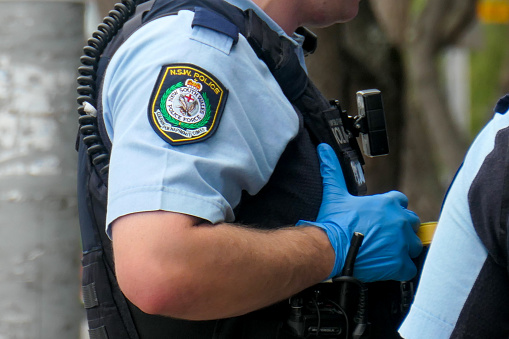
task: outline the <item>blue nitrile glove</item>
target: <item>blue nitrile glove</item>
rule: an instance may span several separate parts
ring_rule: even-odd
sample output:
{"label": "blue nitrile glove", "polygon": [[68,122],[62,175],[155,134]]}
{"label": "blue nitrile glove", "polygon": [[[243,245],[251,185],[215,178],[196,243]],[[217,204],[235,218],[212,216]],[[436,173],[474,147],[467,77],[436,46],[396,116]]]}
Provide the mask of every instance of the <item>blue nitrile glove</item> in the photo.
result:
{"label": "blue nitrile glove", "polygon": [[386,280],[397,280],[402,281],[409,280],[415,276],[416,268],[411,259],[419,255],[422,249],[421,242],[415,233],[420,223],[417,215],[413,212],[406,209],[408,200],[404,194],[394,191],[378,195],[364,196],[351,196],[347,190],[345,181],[341,167],[333,149],[328,144],[319,144],[318,149],[321,173],[323,180],[323,199],[316,222],[300,221],[296,225],[312,225],[322,228],[327,234],[336,255],[334,268],[329,278],[340,275],[342,270],[354,231],[364,234],[364,240],[360,248],[354,267],[354,276],[362,281],[367,282]]}

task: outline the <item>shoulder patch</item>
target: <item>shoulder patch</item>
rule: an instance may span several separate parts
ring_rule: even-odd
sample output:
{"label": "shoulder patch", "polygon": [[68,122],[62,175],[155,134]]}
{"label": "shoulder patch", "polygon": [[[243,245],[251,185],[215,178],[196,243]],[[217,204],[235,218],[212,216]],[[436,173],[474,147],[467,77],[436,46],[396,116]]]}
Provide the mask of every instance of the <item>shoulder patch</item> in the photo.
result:
{"label": "shoulder patch", "polygon": [[228,92],[220,82],[212,74],[197,66],[190,64],[171,64],[163,66],[153,91],[148,110],[149,121],[156,133],[164,140],[173,145],[187,144],[204,140],[211,136],[216,130],[223,112]]}

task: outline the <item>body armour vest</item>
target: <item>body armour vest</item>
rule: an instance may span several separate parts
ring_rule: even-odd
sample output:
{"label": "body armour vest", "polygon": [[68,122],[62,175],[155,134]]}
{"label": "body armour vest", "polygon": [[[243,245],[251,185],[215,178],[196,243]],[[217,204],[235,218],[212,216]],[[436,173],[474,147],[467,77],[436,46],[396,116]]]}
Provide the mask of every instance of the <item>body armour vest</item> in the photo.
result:
{"label": "body armour vest", "polygon": [[[240,203],[235,209],[235,222],[255,227],[274,228],[295,224],[298,220],[315,220],[321,203],[322,185],[316,148],[317,143],[327,142],[335,149],[343,165],[360,162],[351,139],[347,137],[345,143],[338,143],[330,129],[330,121],[336,121],[341,110],[324,98],[312,84],[301,67],[289,41],[281,38],[250,10],[244,12],[221,0],[187,0],[183,1],[161,0],[146,1],[137,5],[131,0],[125,0],[115,6],[88,42],[81,62],[78,93],[80,132],[77,146],[79,151],[78,193],[79,213],[83,250],[83,277],[82,282],[83,298],[88,320],[90,339],[119,338],[197,338],[244,338],[248,339],[297,338],[285,331],[284,324],[289,312],[288,301],[243,316],[211,321],[189,321],[145,314],[127,300],[120,290],[116,279],[110,239],[105,234],[109,155],[111,144],[102,122],[101,85],[106,67],[117,49],[133,32],[146,23],[163,16],[174,14],[183,9],[195,11],[200,7],[200,17],[196,24],[205,23],[220,30],[229,25],[246,37],[255,52],[266,64],[295,108],[301,122],[298,134],[286,147],[267,185],[254,197],[244,192]],[[364,181],[353,180],[360,173],[345,173],[346,182],[353,182],[351,192],[358,194],[365,193]],[[352,166],[355,170],[361,166]]]}

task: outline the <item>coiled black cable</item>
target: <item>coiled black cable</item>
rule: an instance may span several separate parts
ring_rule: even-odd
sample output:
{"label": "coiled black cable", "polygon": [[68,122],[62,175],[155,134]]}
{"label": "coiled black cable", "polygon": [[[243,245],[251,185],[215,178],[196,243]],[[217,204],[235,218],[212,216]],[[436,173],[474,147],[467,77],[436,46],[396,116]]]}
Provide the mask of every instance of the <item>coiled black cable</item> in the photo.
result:
{"label": "coiled black cable", "polygon": [[[359,296],[356,315],[353,319],[356,326],[352,334],[351,339],[357,339],[361,338],[368,324],[367,321],[367,314],[368,292],[366,285],[359,280],[351,276],[342,276],[334,279],[334,282],[341,283],[347,283],[356,285],[359,289]],[[344,311],[338,304],[339,308]],[[351,334],[347,331],[348,335]]]}
{"label": "coiled black cable", "polygon": [[94,166],[102,166],[99,172],[103,175],[107,173],[109,166],[109,152],[102,141],[100,137],[96,113],[97,101],[97,69],[100,57],[108,44],[124,24],[135,12],[136,4],[135,0],[124,0],[114,5],[114,7],[98,26],[97,30],[92,33],[92,37],[88,39],[87,44],[83,49],[84,54],[80,58],[81,64],[78,69],[79,75],[77,79],[78,86],[77,91],[78,95],[77,102],[79,106],[77,110],[80,116],[78,120],[79,124],[79,131],[81,135],[89,157]]}

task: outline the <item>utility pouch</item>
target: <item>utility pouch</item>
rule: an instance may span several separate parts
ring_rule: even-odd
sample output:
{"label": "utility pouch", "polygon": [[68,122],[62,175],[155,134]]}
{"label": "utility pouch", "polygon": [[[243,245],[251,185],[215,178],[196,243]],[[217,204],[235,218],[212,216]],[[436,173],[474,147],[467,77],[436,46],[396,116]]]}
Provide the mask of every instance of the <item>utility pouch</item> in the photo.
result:
{"label": "utility pouch", "polygon": [[83,270],[82,289],[84,306],[86,310],[89,327],[89,335],[91,339],[123,338],[138,339],[134,326],[130,331],[129,327],[120,315],[126,313],[120,309],[126,309],[127,305],[122,295],[114,295],[121,293],[118,288],[114,288],[116,282],[113,278],[111,272],[107,269],[102,250],[98,250],[84,254],[82,261],[83,263]]}

